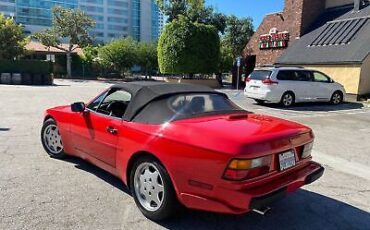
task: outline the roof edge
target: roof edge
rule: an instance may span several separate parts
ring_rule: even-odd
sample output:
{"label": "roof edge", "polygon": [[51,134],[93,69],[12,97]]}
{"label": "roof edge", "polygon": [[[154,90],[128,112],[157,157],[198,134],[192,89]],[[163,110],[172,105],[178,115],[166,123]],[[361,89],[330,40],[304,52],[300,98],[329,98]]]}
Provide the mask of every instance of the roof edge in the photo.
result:
{"label": "roof edge", "polygon": [[323,62],[317,63],[299,62],[295,63],[289,62],[277,62],[274,64],[279,65],[343,65],[347,64],[354,65],[362,65],[362,64],[364,60],[360,61],[355,61],[337,62]]}

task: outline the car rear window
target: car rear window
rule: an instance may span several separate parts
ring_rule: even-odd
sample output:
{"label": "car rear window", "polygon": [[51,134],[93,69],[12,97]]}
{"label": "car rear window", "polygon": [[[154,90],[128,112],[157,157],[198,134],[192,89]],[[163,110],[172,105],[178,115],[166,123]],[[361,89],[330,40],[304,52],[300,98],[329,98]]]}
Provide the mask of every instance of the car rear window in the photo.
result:
{"label": "car rear window", "polygon": [[273,71],[263,70],[256,70],[254,71],[253,71],[249,77],[252,80],[265,80],[271,76],[272,72]]}
{"label": "car rear window", "polygon": [[156,124],[162,124],[166,122],[200,116],[213,114],[217,115],[218,114],[232,113],[236,111],[244,111],[224,95],[220,94],[209,94],[202,93],[200,94],[178,94],[156,100],[147,105],[134,119],[135,122],[147,123]]}

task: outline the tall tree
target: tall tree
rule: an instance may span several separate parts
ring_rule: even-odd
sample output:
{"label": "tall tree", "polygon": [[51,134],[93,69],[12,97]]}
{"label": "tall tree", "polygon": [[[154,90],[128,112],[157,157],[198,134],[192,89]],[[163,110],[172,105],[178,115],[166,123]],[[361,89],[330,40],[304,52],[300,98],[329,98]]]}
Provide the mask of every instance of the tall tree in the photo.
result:
{"label": "tall tree", "polygon": [[228,46],[231,48],[234,61],[239,55],[240,55],[243,49],[248,42],[252,36],[254,32],[253,24],[253,20],[250,18],[242,18],[240,19],[233,15],[227,18],[227,25],[223,39],[223,41],[224,45]]}
{"label": "tall tree", "polygon": [[145,42],[142,42],[138,43],[137,53],[138,55],[136,64],[140,66],[144,70],[145,76],[145,77],[150,76],[151,76],[151,74],[154,70],[158,70],[158,60],[157,43],[155,42],[151,42],[149,43]]}
{"label": "tall tree", "polygon": [[173,20],[177,19],[179,15],[184,15],[186,14],[187,2],[186,0],[156,0],[157,4],[159,7],[162,13],[167,16],[167,20],[168,22],[172,22]]}
{"label": "tall tree", "polygon": [[121,72],[121,74],[128,70],[136,64],[137,64],[137,43],[134,39],[130,38],[123,38],[121,39],[112,41],[112,42],[98,49],[98,57],[102,65],[106,68],[112,68],[117,71]]}
{"label": "tall tree", "polygon": [[[96,22],[91,18],[87,16],[84,12],[78,9],[68,9],[57,6],[53,8],[53,23],[51,28],[35,34],[34,37],[40,41],[44,45],[48,47],[54,47],[66,53],[67,61],[67,73],[68,77],[71,77],[71,56],[72,52],[78,48],[82,48],[92,43],[92,39],[89,35],[89,30],[93,28]],[[63,41],[67,43],[67,45],[63,45]]]}
{"label": "tall tree", "polygon": [[183,74],[187,74],[191,77],[195,74],[199,73],[206,74],[217,72],[218,68],[220,53],[220,41],[217,29],[213,26],[200,23],[194,23],[185,17],[179,17],[179,19],[175,20],[168,24],[166,26],[159,40],[158,49],[158,59],[161,73]]}
{"label": "tall tree", "polygon": [[28,43],[29,39],[24,36],[23,29],[21,25],[16,24],[16,23],[13,18],[7,18],[2,14],[0,14],[0,59],[12,59],[24,53],[25,50],[24,46]]}
{"label": "tall tree", "polygon": [[215,13],[213,8],[205,6],[205,0],[157,0],[157,3],[160,9],[167,17],[167,21],[171,22],[176,19],[178,19],[180,15],[185,17],[192,22],[196,22],[215,26],[219,32],[224,33],[226,25],[226,16],[220,13]]}

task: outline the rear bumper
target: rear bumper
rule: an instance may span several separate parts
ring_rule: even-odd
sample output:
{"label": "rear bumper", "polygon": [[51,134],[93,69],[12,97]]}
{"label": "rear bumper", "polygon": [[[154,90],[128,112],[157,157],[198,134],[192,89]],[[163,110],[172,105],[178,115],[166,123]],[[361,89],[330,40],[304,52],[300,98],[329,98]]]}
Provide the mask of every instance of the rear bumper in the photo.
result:
{"label": "rear bumper", "polygon": [[180,199],[185,206],[196,209],[215,212],[235,214],[242,214],[250,211],[254,209],[261,209],[278,200],[280,200],[290,193],[305,185],[312,183],[321,177],[324,172],[324,168],[320,165],[314,162],[309,162],[308,164],[288,172],[282,176],[264,178],[262,183],[259,181],[242,185],[238,185],[226,187],[222,186],[215,187],[213,191],[207,197],[184,193],[180,194]]}
{"label": "rear bumper", "polygon": [[258,92],[252,91],[248,89],[245,89],[244,91],[244,95],[248,97],[248,98],[260,100],[267,102],[273,103],[277,103],[280,102],[280,97],[276,95],[272,94],[274,93],[270,91],[266,91]]}
{"label": "rear bumper", "polygon": [[[288,193],[286,188],[285,187],[278,190],[263,196],[259,197],[252,198],[250,202],[249,208],[250,210],[257,209],[261,209],[266,207],[272,203],[273,203],[284,198],[287,194]],[[305,180],[305,185],[310,184],[317,180],[318,179],[322,176],[324,172],[324,168],[322,167],[316,171],[307,176]]]}

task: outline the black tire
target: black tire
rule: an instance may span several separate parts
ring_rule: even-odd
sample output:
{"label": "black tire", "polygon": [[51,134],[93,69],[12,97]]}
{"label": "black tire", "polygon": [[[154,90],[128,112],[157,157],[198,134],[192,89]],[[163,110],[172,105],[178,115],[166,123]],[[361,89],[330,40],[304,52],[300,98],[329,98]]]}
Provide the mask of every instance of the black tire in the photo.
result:
{"label": "black tire", "polygon": [[[138,159],[134,164],[130,173],[130,189],[135,202],[140,211],[144,214],[143,215],[149,219],[156,221],[160,221],[168,218],[172,216],[180,211],[181,207],[178,201],[173,185],[169,176],[166,170],[155,158],[149,156],[145,156]],[[150,211],[141,204],[136,194],[135,183],[134,179],[136,171],[140,165],[145,163],[150,163],[154,165],[158,170],[162,179],[164,188],[163,199],[162,203],[158,210],[154,211]]]}
{"label": "black tire", "polygon": [[343,93],[341,91],[338,91],[334,92],[331,98],[330,103],[334,105],[338,105],[342,103],[343,101]]}
{"label": "black tire", "polygon": [[294,93],[290,92],[285,92],[282,97],[280,103],[282,106],[287,108],[293,106],[295,103],[295,97]]}
{"label": "black tire", "polygon": [[258,105],[262,105],[265,104],[265,101],[257,99],[255,99],[255,101]]}
{"label": "black tire", "polygon": [[52,128],[50,127],[56,127],[56,131],[54,130],[56,132],[60,135],[58,130],[57,128],[57,124],[54,119],[50,118],[51,119],[47,119],[44,123],[41,130],[41,140],[43,147],[50,157],[61,159],[66,157],[63,146],[62,147],[62,143],[60,140],[61,149],[57,148],[57,150],[53,151],[52,148],[48,147],[48,142],[52,140],[46,140],[46,136],[44,135],[49,135],[45,131],[49,126],[51,130]]}

